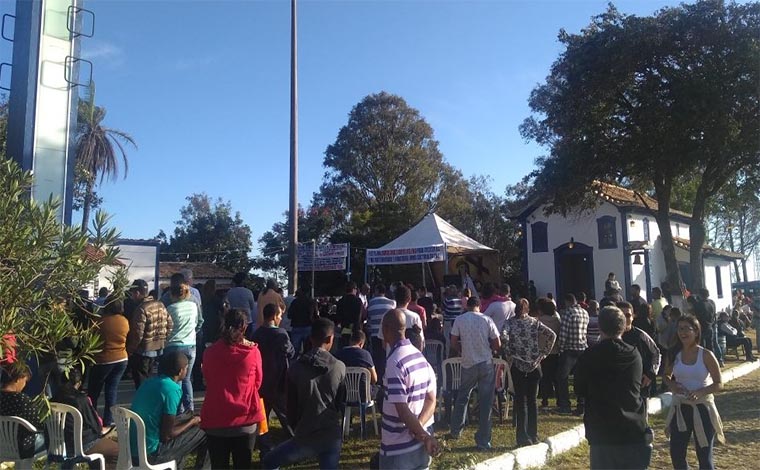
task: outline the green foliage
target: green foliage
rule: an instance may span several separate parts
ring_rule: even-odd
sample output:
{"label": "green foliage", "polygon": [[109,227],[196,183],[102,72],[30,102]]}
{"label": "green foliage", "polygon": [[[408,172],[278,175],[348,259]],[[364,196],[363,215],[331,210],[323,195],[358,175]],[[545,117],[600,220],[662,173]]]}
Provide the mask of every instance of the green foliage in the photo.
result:
{"label": "green foliage", "polygon": [[[678,273],[667,216],[674,194],[690,200],[692,251],[692,281],[702,283],[701,248],[704,237],[703,223],[708,203],[741,170],[759,172],[760,108],[757,84],[760,80],[757,58],[760,54],[760,3],[737,4],[730,2],[700,1],[692,5],[664,8],[651,17],[624,16],[612,6],[578,34],[560,33],[559,38],[565,49],[552,67],[546,82],[532,91],[529,102],[534,114],[521,125],[522,135],[549,148],[550,154],[537,160],[538,169],[533,175],[538,191],[549,195],[552,210],[565,211],[588,200],[593,179],[609,180],[651,188],[661,210],[656,217],[662,235],[669,281],[677,286]],[[680,184],[682,180],[694,185],[692,198]]]}
{"label": "green foliage", "polygon": [[341,239],[349,236],[358,247],[375,247],[397,236],[438,206],[439,199],[460,180],[461,176],[444,161],[431,127],[416,109],[412,108],[399,96],[381,92],[366,97],[351,110],[347,124],[340,129],[336,140],[325,152],[324,164],[327,169],[323,185],[315,198],[313,206],[330,210],[335,232]]}
{"label": "green foliage", "polygon": [[[20,357],[41,356],[57,358],[65,369],[91,362],[93,353],[98,352],[100,337],[92,325],[93,318],[75,318],[71,308],[78,297],[78,290],[92,282],[103,267],[115,265],[119,250],[112,246],[118,235],[117,230],[107,227],[108,217],[102,212],[96,213],[91,233],[83,233],[81,229],[63,226],[57,221],[58,201],[50,200],[38,204],[29,197],[33,179],[30,173],[23,173],[15,162],[2,158],[0,162],[0,287],[0,332],[16,334]],[[60,349],[63,342],[76,343],[76,347]],[[4,338],[0,343],[3,350],[7,347]]]}
{"label": "green foliage", "polygon": [[242,219],[239,212],[234,212],[230,202],[219,199],[213,201],[205,192],[186,197],[188,204],[180,210],[181,218],[176,223],[173,235],[167,240],[163,232],[157,237],[165,242],[160,249],[165,260],[215,262],[233,272],[246,272],[252,267],[248,255],[252,248],[251,229]]}

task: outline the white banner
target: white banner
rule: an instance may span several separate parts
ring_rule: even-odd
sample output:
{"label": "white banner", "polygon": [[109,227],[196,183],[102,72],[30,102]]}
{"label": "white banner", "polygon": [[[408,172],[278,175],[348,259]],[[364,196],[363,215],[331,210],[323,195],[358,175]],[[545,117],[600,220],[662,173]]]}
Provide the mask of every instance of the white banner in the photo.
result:
{"label": "white banner", "polygon": [[318,245],[314,246],[308,243],[303,243],[298,245],[298,271],[323,271],[346,270],[348,251],[348,244],[338,244]]}
{"label": "white banner", "polygon": [[445,245],[434,245],[425,247],[390,249],[373,249],[367,250],[367,265],[410,264],[417,263],[446,261],[446,252]]}
{"label": "white banner", "polygon": [[338,244],[316,245],[316,248],[310,243],[299,243],[298,248],[298,252],[299,260],[303,258],[311,258],[314,254],[316,258],[346,257],[348,254],[348,244]]}

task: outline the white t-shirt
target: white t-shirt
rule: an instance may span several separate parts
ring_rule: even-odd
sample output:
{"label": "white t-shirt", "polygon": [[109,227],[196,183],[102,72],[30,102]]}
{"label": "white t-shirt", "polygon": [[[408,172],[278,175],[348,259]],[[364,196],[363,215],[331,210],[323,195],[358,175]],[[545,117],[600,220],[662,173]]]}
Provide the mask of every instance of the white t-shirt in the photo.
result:
{"label": "white t-shirt", "polygon": [[457,317],[452,326],[451,335],[459,337],[462,353],[462,367],[469,368],[474,366],[479,363],[483,362],[492,363],[492,352],[490,344],[490,340],[498,338],[499,334],[493,321],[488,317],[479,312],[468,311]]}
{"label": "white t-shirt", "polygon": [[[424,334],[421,319],[419,315],[415,312],[409,310],[405,308],[400,308],[404,313],[406,317],[406,329],[413,328],[415,325],[419,327],[420,331],[420,335],[424,343]],[[382,327],[380,327],[377,337],[382,340],[384,339]]]}
{"label": "white t-shirt", "polygon": [[492,319],[496,327],[498,332],[502,331],[507,320],[514,316],[514,313],[516,304],[510,300],[504,301],[495,301],[490,303],[488,307],[483,313],[486,316]]}

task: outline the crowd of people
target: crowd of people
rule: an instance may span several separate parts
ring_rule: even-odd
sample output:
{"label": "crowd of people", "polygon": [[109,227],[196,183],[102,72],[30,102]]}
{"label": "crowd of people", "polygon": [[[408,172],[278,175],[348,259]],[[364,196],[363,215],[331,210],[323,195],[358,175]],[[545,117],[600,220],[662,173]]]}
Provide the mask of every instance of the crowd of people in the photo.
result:
{"label": "crowd of people", "polygon": [[[218,290],[213,280],[194,288],[191,271],[173,275],[161,296],[140,279],[134,281],[125,297],[102,289],[91,307],[104,344],[85,374],[75,368],[57,375],[40,364],[34,374],[21,358],[3,367],[0,414],[22,416],[41,429],[38,413],[23,390],[33,375],[43,376],[52,400],[77,407],[84,417],[84,450],[115,458],[119,446],[105,436],[114,425],[111,407],[117,403],[118,384],[128,372],[136,390],[131,407],[143,420],[149,462],[178,461],[180,467],[187,456],[195,453],[197,468],[209,460],[212,468],[249,468],[257,448],[262,468],[276,468],[315,458],[321,468],[337,468],[343,443],[342,418],[347,401],[346,368],[366,368],[371,397],[362,395],[362,402],[374,400],[382,411],[381,443],[372,465],[383,469],[426,468],[441,450],[439,440],[445,428],[445,439],[458,440],[467,422],[477,421],[475,449],[492,450],[492,403],[510,398],[499,394],[494,358],[506,359],[513,387],[515,440],[518,447],[539,443],[538,420],[543,413],[583,415],[593,468],[647,468],[653,435],[647,424],[646,399],[660,390],[674,392],[667,429],[674,468],[686,468],[686,449],[693,434],[701,468],[713,468],[713,440],[722,438],[721,422],[712,395],[722,387],[720,371],[727,348],[743,348],[747,360],[754,360],[752,341],[743,334],[748,327],[760,331],[760,315],[739,291],[732,312],[717,312],[706,288],[686,300],[684,311],[670,304],[660,288],[652,289],[650,302],[643,299],[639,285],[629,286],[630,299],[622,299],[620,283],[610,274],[603,299],[588,299],[585,293],[565,293],[558,304],[552,295],[538,298],[532,281],[526,292],[513,294],[508,285],[487,283],[472,290],[448,285],[437,299],[427,289],[400,282],[359,286],[348,281],[343,296],[331,305],[311,297],[309,289],[303,287],[287,300],[273,280],[257,295],[246,287],[246,273],[236,274],[231,290]],[[426,355],[425,341],[443,344],[442,358],[459,357],[462,377],[456,393],[442,396],[447,403],[442,423],[435,423],[435,413],[444,388],[439,362]],[[33,455],[46,445],[40,435],[18,434],[24,455]],[[268,429],[271,416],[278,420],[286,440],[273,438]],[[195,408],[196,389],[206,390],[200,413]],[[476,389],[478,413],[467,413]],[[105,396],[102,416],[97,412],[101,393]],[[136,459],[136,434],[129,438]]]}

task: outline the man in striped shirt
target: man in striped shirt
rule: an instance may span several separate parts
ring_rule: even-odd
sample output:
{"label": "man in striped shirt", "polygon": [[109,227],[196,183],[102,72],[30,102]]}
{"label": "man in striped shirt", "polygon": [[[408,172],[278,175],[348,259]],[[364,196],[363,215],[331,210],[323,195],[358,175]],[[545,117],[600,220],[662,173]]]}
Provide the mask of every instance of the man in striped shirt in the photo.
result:
{"label": "man in striped shirt", "polygon": [[446,290],[446,295],[443,304],[444,328],[444,333],[447,343],[447,356],[449,347],[451,330],[455,319],[464,312],[464,308],[459,290],[455,285],[449,285]]}
{"label": "man in striped shirt", "polygon": [[368,336],[370,336],[370,351],[372,355],[373,361],[377,370],[378,378],[382,379],[384,373],[386,361],[386,355],[382,339],[379,337],[382,319],[385,314],[396,307],[395,301],[386,297],[386,288],[384,284],[380,283],[375,286],[374,295],[368,302],[366,309]]}
{"label": "man in striped shirt", "polygon": [[379,464],[381,469],[423,469],[429,467],[433,455],[437,454],[439,450],[438,441],[431,435],[436,401],[436,378],[433,370],[420,351],[415,348],[405,336],[406,324],[406,314],[400,309],[393,309],[383,317],[382,326],[384,341],[391,349],[387,359],[386,373],[384,378],[385,394],[382,411],[382,434]]}

